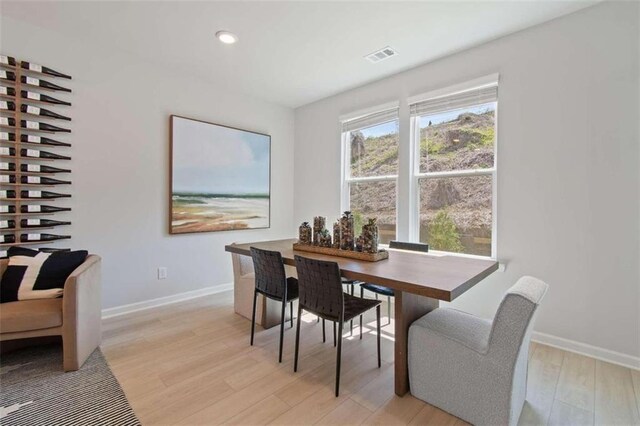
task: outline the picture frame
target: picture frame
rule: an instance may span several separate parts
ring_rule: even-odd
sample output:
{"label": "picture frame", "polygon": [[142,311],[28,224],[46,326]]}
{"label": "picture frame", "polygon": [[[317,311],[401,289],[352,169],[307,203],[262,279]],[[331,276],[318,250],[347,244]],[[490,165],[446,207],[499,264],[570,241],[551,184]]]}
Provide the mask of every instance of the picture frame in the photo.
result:
{"label": "picture frame", "polygon": [[183,234],[271,228],[271,136],[267,134],[171,114],[170,120],[169,227],[169,234]]}

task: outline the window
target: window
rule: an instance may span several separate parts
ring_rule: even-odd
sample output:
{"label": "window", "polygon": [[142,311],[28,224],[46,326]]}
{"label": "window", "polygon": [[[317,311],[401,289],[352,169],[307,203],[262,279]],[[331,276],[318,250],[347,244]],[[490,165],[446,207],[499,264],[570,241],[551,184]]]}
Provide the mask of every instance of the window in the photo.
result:
{"label": "window", "polygon": [[471,90],[429,99],[411,104],[412,142],[416,153],[413,174],[414,185],[418,193],[413,209],[417,210],[414,233],[420,241],[428,243],[432,249],[437,250],[485,256],[491,256],[495,253],[494,200],[496,120],[497,104],[497,85],[493,84]]}
{"label": "window", "polygon": [[[364,219],[377,217],[380,231],[380,242],[385,244],[394,239],[429,243],[432,250],[471,255],[496,257],[496,221],[495,208],[498,75],[492,75],[459,85],[409,99],[408,108],[399,113],[398,104],[375,108],[363,113],[355,113],[346,118],[342,116],[342,209],[352,211],[356,219],[356,231],[359,235]],[[397,193],[409,195],[398,200]],[[407,132],[399,132],[400,127],[411,130]]]}
{"label": "window", "polygon": [[396,238],[396,196],[397,188],[399,139],[398,124],[398,108],[394,107],[355,118],[343,120],[342,125],[343,159],[343,175],[342,204],[343,210],[350,210],[355,217],[356,235],[360,234],[362,225],[367,218],[377,218],[380,232],[380,242],[385,244]]}

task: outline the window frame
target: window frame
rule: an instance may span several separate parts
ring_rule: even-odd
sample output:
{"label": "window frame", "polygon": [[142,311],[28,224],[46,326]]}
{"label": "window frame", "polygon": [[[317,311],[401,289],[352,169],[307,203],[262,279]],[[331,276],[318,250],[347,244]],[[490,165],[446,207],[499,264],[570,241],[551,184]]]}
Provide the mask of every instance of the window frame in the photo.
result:
{"label": "window frame", "polygon": [[[491,248],[491,256],[486,256],[463,253],[432,250],[435,252],[461,256],[496,259],[497,255],[497,172],[498,122],[498,113],[499,103],[497,98],[495,102],[494,125],[494,142],[493,146],[494,156],[493,167],[482,169],[472,169],[432,172],[420,172],[420,121],[421,115],[410,115],[410,145],[412,154],[410,175],[411,183],[410,220],[409,241],[420,242],[420,181],[429,179],[482,176],[488,176],[492,177]],[[465,107],[473,107],[475,104],[470,104]]]}
{"label": "window frame", "polygon": [[[394,175],[373,176],[361,177],[355,177],[351,176],[351,145],[350,141],[352,131],[341,131],[341,161],[342,165],[341,170],[341,211],[347,211],[351,209],[350,204],[350,194],[351,184],[356,183],[388,182],[393,181],[396,187],[395,206],[395,233],[397,239],[398,229],[399,204],[398,201],[398,188],[399,164],[398,165],[398,173]],[[395,120],[386,121],[378,123],[372,126],[380,125],[396,121],[398,124],[398,145],[400,145],[400,118],[398,113]],[[369,111],[380,111],[380,108],[370,108]],[[342,123],[347,120],[341,120]]]}
{"label": "window frame", "polygon": [[[492,176],[491,235],[491,256],[486,256],[463,253],[429,250],[435,254],[450,255],[465,257],[497,260],[498,254],[497,240],[498,230],[498,197],[497,182],[498,178],[499,112],[499,96],[495,100],[494,139],[494,163],[492,168],[431,172],[420,172],[420,115],[412,115],[410,111],[411,105],[434,98],[454,95],[458,93],[478,89],[484,86],[499,86],[499,74],[495,73],[461,83],[405,98],[401,101],[376,106],[340,116],[341,170],[340,205],[341,211],[350,210],[350,199],[351,183],[394,181],[396,186],[395,208],[396,212],[396,239],[419,243],[420,237],[420,179],[482,176]],[[351,130],[344,131],[344,123],[367,115],[371,115],[392,108],[398,108],[396,119],[398,126],[398,169],[395,175],[364,177],[351,177],[351,148],[350,144]],[[408,201],[399,199],[399,193],[409,194]],[[470,107],[478,104],[470,103],[464,107]],[[377,123],[382,124],[390,121]]]}

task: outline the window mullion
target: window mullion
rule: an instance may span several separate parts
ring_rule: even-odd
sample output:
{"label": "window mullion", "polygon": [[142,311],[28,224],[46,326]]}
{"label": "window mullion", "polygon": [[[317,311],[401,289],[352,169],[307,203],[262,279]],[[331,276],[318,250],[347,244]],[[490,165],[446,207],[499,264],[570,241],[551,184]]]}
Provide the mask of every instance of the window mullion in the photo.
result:
{"label": "window mullion", "polygon": [[491,175],[495,172],[495,168],[488,168],[486,169],[457,170],[451,171],[433,172],[429,172],[417,173],[416,175],[419,179],[428,178],[468,177],[477,176],[482,176]]}

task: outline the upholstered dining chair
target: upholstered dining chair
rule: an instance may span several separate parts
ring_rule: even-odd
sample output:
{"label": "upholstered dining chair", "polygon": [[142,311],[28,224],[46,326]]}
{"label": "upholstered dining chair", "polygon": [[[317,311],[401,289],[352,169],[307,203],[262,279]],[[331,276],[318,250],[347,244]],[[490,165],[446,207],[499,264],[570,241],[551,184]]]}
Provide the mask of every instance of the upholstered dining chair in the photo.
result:
{"label": "upholstered dining chair", "polygon": [[[391,297],[395,296],[394,290],[385,286],[369,283],[361,283],[360,288],[360,297],[364,297],[364,290],[374,293],[377,300],[379,295],[387,297],[387,315],[388,320],[387,324],[390,324],[391,312]],[[389,242],[389,248],[401,249],[410,251],[423,252],[428,252],[429,247],[428,244],[421,243],[403,242],[393,240]],[[362,323],[362,318],[360,318],[360,322]]]}
{"label": "upholstered dining chair", "polygon": [[306,258],[296,255],[295,259],[299,283],[300,296],[298,304],[298,310],[294,362],[294,372],[297,372],[301,321],[301,315],[303,310],[313,313],[321,318],[338,324],[338,334],[336,368],[335,395],[339,396],[342,341],[343,327],[344,323],[375,307],[377,320],[377,344],[378,366],[381,367],[380,344],[380,301],[355,297],[343,291],[340,270],[337,263]]}
{"label": "upholstered dining chair", "polygon": [[408,347],[410,387],[412,395],[428,403],[436,406],[474,425],[517,425],[526,397],[528,353],[531,333],[538,307],[548,288],[547,284],[535,278],[524,276],[507,291],[492,322],[457,310],[444,308],[436,309],[414,322],[410,327]]}
{"label": "upholstered dining chair", "polygon": [[296,278],[292,277],[286,277],[283,260],[280,252],[264,250],[251,247],[251,253],[253,261],[255,273],[255,288],[253,300],[252,320],[251,329],[251,337],[250,344],[253,345],[254,339],[257,298],[258,294],[262,294],[263,296],[274,300],[281,301],[282,305],[280,329],[279,354],[279,362],[282,362],[283,341],[286,307],[288,302],[290,307],[291,327],[293,327],[293,301],[298,298],[298,283]]}

